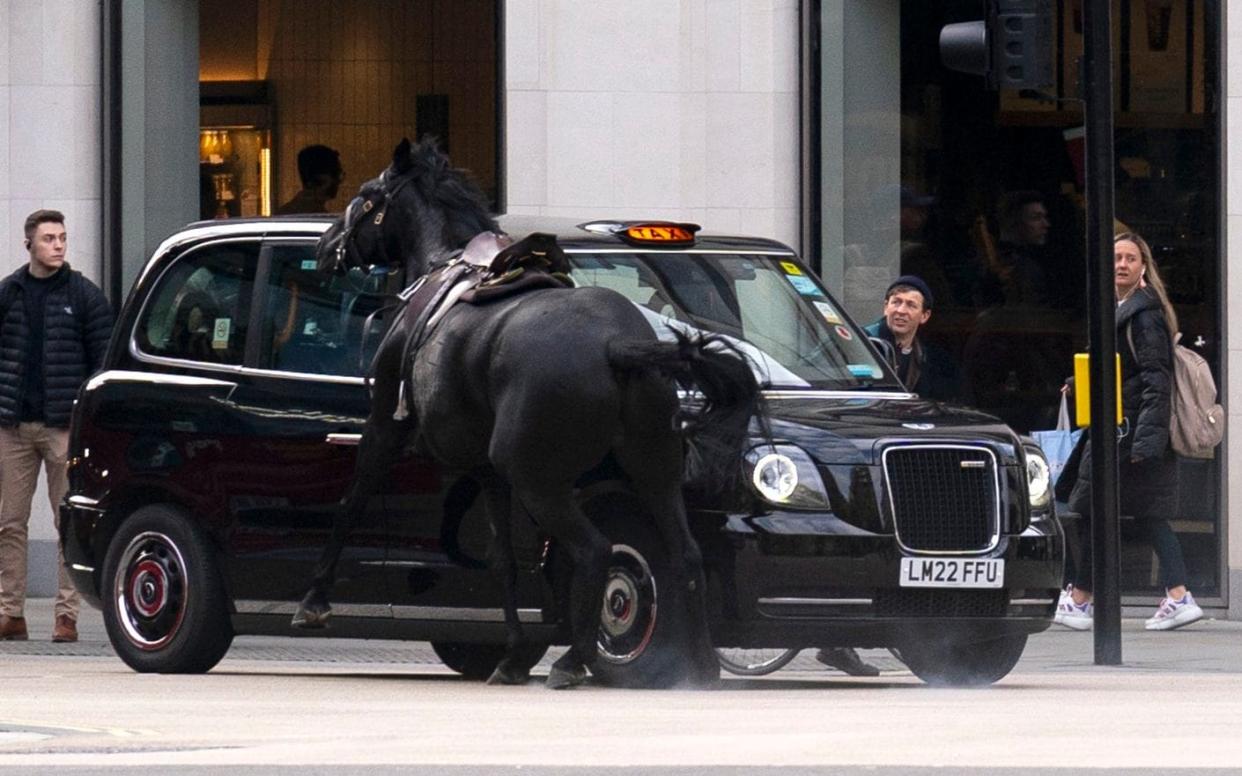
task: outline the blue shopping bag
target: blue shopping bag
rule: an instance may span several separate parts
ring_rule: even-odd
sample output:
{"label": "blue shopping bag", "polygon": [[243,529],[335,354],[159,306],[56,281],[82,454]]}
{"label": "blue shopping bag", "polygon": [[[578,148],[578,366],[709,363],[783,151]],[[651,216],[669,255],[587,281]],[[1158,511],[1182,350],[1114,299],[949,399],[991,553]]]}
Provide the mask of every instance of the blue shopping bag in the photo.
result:
{"label": "blue shopping bag", "polygon": [[1057,425],[1054,430],[1036,431],[1031,432],[1031,436],[1042,449],[1050,469],[1050,481],[1055,487],[1078,441],[1086,429],[1071,429],[1067,398],[1063,393],[1061,401]]}

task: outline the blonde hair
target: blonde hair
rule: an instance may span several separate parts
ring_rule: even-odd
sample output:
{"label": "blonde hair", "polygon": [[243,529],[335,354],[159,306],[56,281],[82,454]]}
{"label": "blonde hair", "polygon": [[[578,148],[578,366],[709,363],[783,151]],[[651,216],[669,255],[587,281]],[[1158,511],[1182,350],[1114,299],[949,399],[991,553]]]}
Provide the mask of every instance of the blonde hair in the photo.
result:
{"label": "blonde hair", "polygon": [[1142,260],[1147,284],[1153,289],[1162,307],[1171,336],[1175,337],[1179,330],[1177,315],[1169,299],[1165,285],[1160,275],[1149,244],[1137,233],[1127,231],[1116,235],[1114,239],[1114,244],[1124,241],[1129,241],[1138,247]]}

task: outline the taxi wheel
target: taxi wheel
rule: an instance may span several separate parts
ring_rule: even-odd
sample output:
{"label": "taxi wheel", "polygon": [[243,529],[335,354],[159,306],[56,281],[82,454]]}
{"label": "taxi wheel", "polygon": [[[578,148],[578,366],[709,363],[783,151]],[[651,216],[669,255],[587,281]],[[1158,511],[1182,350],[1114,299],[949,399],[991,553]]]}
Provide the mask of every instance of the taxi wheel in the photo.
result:
{"label": "taxi wheel", "polygon": [[[431,642],[432,649],[444,665],[468,679],[481,681],[489,678],[505,655],[506,647],[501,644],[480,644],[457,642]],[[519,661],[528,668],[537,664],[547,650],[547,645],[532,644],[525,647]]]}
{"label": "taxi wheel", "polygon": [[138,509],[122,524],[110,542],[105,559],[101,598],[106,629],[117,655],[135,671],[161,673],[201,673],[210,670],[224,657],[233,639],[228,602],[209,538],[183,513],[170,505],[151,505]]}
{"label": "taxi wheel", "polygon": [[723,647],[716,647],[717,656],[722,668],[735,675],[752,677],[768,675],[782,668],[794,659],[802,650],[797,648],[782,649],[784,648],[767,649]]}
{"label": "taxi wheel", "polygon": [[676,613],[684,611],[684,595],[670,583],[671,571],[665,552],[649,516],[632,499],[598,498],[586,505],[585,511],[613,544],[601,612],[601,620],[597,638],[597,657],[590,670],[603,684],[625,687],[669,687],[687,679],[691,662],[687,656],[686,639]]}
{"label": "taxi wheel", "polygon": [[902,645],[897,653],[915,675],[930,685],[966,687],[990,685],[1007,675],[1018,663],[1027,642],[1027,635],[1022,634],[981,641],[964,642],[960,640],[910,641]]}

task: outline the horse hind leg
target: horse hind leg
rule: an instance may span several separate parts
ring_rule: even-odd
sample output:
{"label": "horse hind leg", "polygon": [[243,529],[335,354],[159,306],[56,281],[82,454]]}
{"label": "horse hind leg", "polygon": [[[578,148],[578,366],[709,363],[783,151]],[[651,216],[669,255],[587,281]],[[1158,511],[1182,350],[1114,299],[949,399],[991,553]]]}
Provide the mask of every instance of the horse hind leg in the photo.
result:
{"label": "horse hind leg", "polygon": [[617,458],[623,470],[629,475],[637,493],[652,516],[657,530],[672,562],[673,581],[685,606],[681,622],[684,645],[690,652],[689,680],[696,685],[711,686],[718,682],[720,666],[711,638],[707,617],[706,583],[700,547],[690,528],[681,491],[681,446],[679,440],[665,429],[649,428],[648,432],[633,437],[642,441],[616,449]]}
{"label": "horse hind leg", "polygon": [[488,684],[524,685],[530,678],[529,644],[517,614],[517,574],[516,559],[512,541],[512,496],[510,486],[493,473],[488,473],[479,478],[483,484],[487,512],[493,535],[488,558],[488,568],[501,587],[507,635],[505,655],[487,681]]}
{"label": "horse hind leg", "polygon": [[577,505],[569,487],[556,487],[550,492],[522,489],[518,491],[520,500],[544,530],[554,538],[569,557],[572,567],[570,610],[571,646],[552,666],[545,685],[552,689],[565,689],[585,683],[588,669],[597,656],[596,641],[611,549],[611,543],[590,521]]}
{"label": "horse hind leg", "polygon": [[413,420],[395,421],[389,412],[386,416],[373,413],[368,419],[359,447],[353,480],[346,495],[333,514],[332,531],[321,555],[313,575],[310,588],[300,603],[291,623],[293,627],[305,629],[318,629],[326,627],[331,611],[329,592],[334,583],[340,555],[356,517],[365,509],[367,501],[376,493],[413,426]]}

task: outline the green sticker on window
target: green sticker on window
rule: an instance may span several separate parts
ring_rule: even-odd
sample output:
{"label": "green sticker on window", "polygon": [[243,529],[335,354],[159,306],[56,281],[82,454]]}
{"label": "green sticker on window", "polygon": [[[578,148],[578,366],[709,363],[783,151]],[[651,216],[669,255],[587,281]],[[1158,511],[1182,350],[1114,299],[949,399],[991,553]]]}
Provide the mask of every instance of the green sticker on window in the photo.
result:
{"label": "green sticker on window", "polygon": [[300,269],[307,271],[312,271],[316,270],[317,266],[317,260],[313,259],[306,259],[301,261]]}

